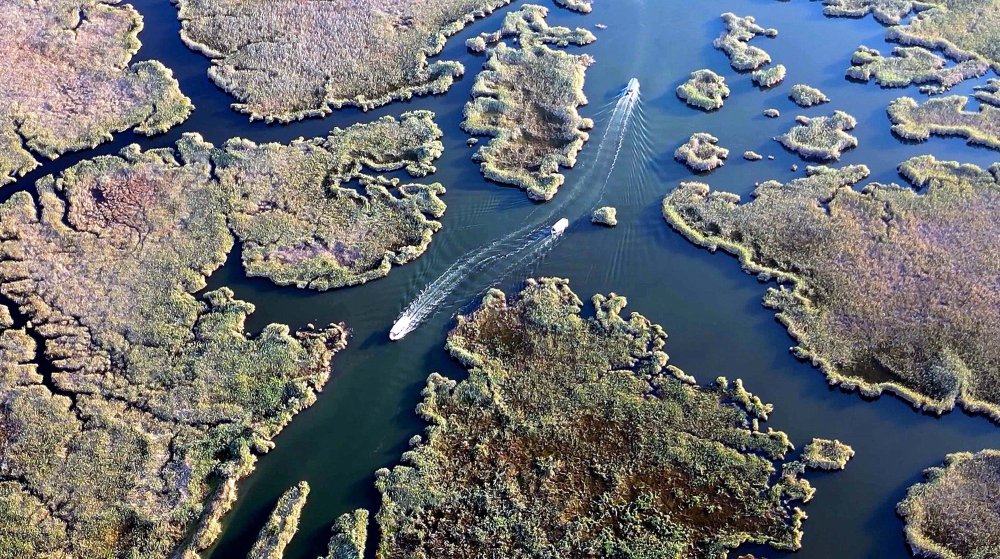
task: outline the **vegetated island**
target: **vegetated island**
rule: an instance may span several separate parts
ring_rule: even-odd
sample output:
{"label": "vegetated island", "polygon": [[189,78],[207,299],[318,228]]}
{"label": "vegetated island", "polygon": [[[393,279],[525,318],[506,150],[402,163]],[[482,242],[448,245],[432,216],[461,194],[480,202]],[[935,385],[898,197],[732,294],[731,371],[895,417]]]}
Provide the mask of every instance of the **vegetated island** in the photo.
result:
{"label": "vegetated island", "polygon": [[872,183],[861,192],[851,189],[869,174],[865,166],[809,167],[807,177],[782,184],[775,181],[760,183],[751,202],[740,204],[738,195],[711,191],[704,183],[686,182],[665,197],[662,212],[670,225],[694,243],[713,251],[719,248],[738,256],[745,270],[764,280],[775,278],[783,285],[768,290],[764,302],[798,342],[793,353],[821,368],[830,382],[872,397],[889,390],[928,412],[943,413],[957,405],[1000,422],[1000,345],[990,325],[1000,322],[1000,293],[994,288],[1000,279],[1000,264],[991,250],[968,250],[977,240],[1000,238],[1000,164],[987,169],[921,156],[901,164],[898,171],[918,189]]}
{"label": "vegetated island", "polygon": [[594,210],[592,214],[591,221],[596,224],[604,225],[609,227],[613,227],[617,225],[617,211],[615,207],[607,206],[603,206]]}
{"label": "vegetated island", "polygon": [[592,10],[592,5],[590,1],[586,0],[555,0],[555,3],[562,7],[582,13],[590,13]]}
{"label": "vegetated island", "polygon": [[1000,79],[988,79],[986,85],[976,86],[973,96],[982,103],[986,103],[995,106],[1000,107]]}
{"label": "vegetated island", "polygon": [[729,156],[729,150],[718,145],[718,138],[708,133],[699,132],[692,135],[687,142],[678,147],[674,154],[674,158],[685,165],[694,172],[707,172],[724,165],[724,160]]}
{"label": "vegetated island", "polygon": [[[491,137],[490,141],[478,149],[472,158],[480,162],[483,175],[490,180],[524,189],[531,199],[550,200],[565,180],[559,167],[574,167],[578,153],[589,137],[586,131],[593,127],[593,120],[579,116],[578,108],[588,102],[583,92],[586,68],[594,61],[588,54],[574,55],[542,44],[564,41],[586,44],[594,40],[593,34],[583,29],[556,33],[557,39],[553,39],[552,28],[536,25],[539,20],[544,23],[545,7],[527,5],[508,16],[503,27],[516,35],[521,48],[509,48],[502,41],[492,49],[484,68],[477,77],[472,92],[473,99],[465,107],[462,128],[471,134]],[[510,23],[511,18],[521,18],[535,25],[515,25]],[[489,37],[498,41],[504,34]]]}
{"label": "vegetated island", "polygon": [[729,58],[732,67],[741,72],[757,70],[771,61],[770,55],[762,49],[748,42],[758,35],[774,38],[778,33],[777,29],[760,27],[752,16],[741,17],[726,11],[721,17],[728,27],[713,43],[715,47],[725,52]]}
{"label": "vegetated island", "polygon": [[193,109],[190,99],[184,96],[170,70],[155,60],[129,63],[140,47],[138,35],[142,28],[142,17],[132,6],[97,0],[42,0],[34,2],[0,0],[0,5],[5,21],[0,57],[0,64],[8,69],[0,83],[0,185],[10,183],[38,166],[35,155],[53,159],[64,153],[93,147],[111,139],[112,134],[130,129],[145,136],[161,133],[186,119]]}
{"label": "vegetated island", "polygon": [[458,61],[430,60],[442,51],[446,40],[475,19],[487,15],[511,0],[359,0],[348,7],[336,2],[303,2],[296,0],[175,0],[182,23],[181,38],[189,47],[212,59],[209,78],[236,99],[233,108],[255,119],[284,122],[328,114],[334,109],[349,105],[369,109],[401,99],[447,91],[464,69]]}
{"label": "vegetated island", "polygon": [[[248,275],[268,277],[277,284],[322,290],[358,284],[387,275],[393,265],[407,264],[426,250],[446,208],[439,196],[446,191],[440,184],[405,184],[370,174],[405,169],[411,176],[422,177],[435,170],[433,163],[442,153],[441,133],[428,110],[404,113],[399,120],[386,116],[373,122],[331,131],[329,137],[295,141],[288,144],[259,144],[234,138],[213,154],[220,186],[232,196],[231,227],[243,243],[242,260]],[[361,188],[356,190],[347,184],[356,180]]]}
{"label": "vegetated island", "polygon": [[815,438],[804,448],[801,460],[808,466],[816,469],[829,470],[843,470],[855,453],[852,447],[837,440]]}
{"label": "vegetated island", "polygon": [[1000,510],[996,497],[1000,489],[1000,451],[989,449],[974,453],[964,452],[947,455],[944,466],[930,468],[925,471],[926,481],[912,486],[904,499],[897,506],[897,512],[906,522],[905,535],[915,556],[942,559],[984,558],[1000,556],[1000,536],[996,528],[1000,523]]}
{"label": "vegetated island", "polygon": [[[222,266],[238,238],[247,245],[267,235],[299,247],[328,232],[302,223],[336,224],[342,211],[349,225],[358,213],[373,212],[342,240],[360,261],[369,258],[370,237],[386,237],[379,227],[396,227],[395,206],[414,212],[431,203],[437,188],[413,192],[397,204],[337,192],[334,178],[363,177],[362,170],[407,168],[416,175],[431,171],[440,132],[424,111],[335,131],[324,141],[300,141],[284,147],[270,145],[282,156],[241,159],[242,140],[217,149],[194,134],[185,134],[175,147],[142,151],[134,144],[117,156],[94,157],[37,182],[37,197],[19,191],[0,207],[0,299],[7,307],[0,315],[0,509],[4,547],[27,557],[193,557],[217,538],[220,519],[236,499],[236,481],[251,472],[257,457],[298,411],[310,405],[328,378],[331,356],[344,347],[347,335],[342,324],[290,332],[287,326],[273,323],[251,338],[242,329],[254,307],[225,287],[202,294],[208,276]],[[307,252],[282,273],[313,270],[322,253]],[[274,239],[254,254],[288,256]],[[364,212],[346,209],[370,205]]]}
{"label": "vegetated island", "polygon": [[[948,57],[957,61],[975,59],[991,65],[995,71],[1000,71],[1000,16],[1000,0],[825,0],[824,14],[831,16],[861,17],[872,12],[881,23],[891,25],[886,33],[886,39],[900,44],[920,46],[932,50],[940,50]],[[916,13],[906,24],[901,24],[903,18],[912,12]]]}
{"label": "vegetated island", "polygon": [[922,47],[894,47],[891,56],[883,57],[879,50],[860,45],[851,58],[852,66],[846,71],[849,78],[866,82],[874,79],[881,87],[904,87],[918,83],[921,92],[929,94],[943,93],[964,80],[981,77],[989,71],[989,65],[979,60],[966,60],[947,68],[947,60]]}
{"label": "vegetated island", "polygon": [[305,505],[310,488],[307,482],[303,481],[285,491],[279,499],[248,555],[246,559],[283,559],[284,549],[297,531],[300,514],[302,509]]}
{"label": "vegetated island", "polygon": [[770,88],[776,86],[784,80],[787,72],[785,65],[778,64],[773,66],[753,71],[751,75],[752,81],[761,88]]}
{"label": "vegetated island", "polygon": [[985,104],[981,104],[978,111],[974,112],[964,110],[970,98],[963,96],[953,95],[948,97],[930,99],[922,104],[907,96],[894,100],[888,107],[889,117],[893,124],[891,131],[904,139],[915,141],[925,141],[932,135],[965,137],[970,145],[979,145],[1000,150],[1000,107]]}
{"label": "vegetated island", "polygon": [[812,495],[812,487],[794,471],[771,475],[792,446],[784,432],[759,428],[772,408],[736,382],[720,378],[705,388],[667,361],[664,330],[635,312],[624,318],[625,297],[594,295],[594,316],[582,315],[582,304],[564,279],[531,280],[511,302],[499,290],[491,290],[475,313],[460,317],[446,344],[451,354],[469,369],[469,377],[459,383],[435,373],[429,377],[418,412],[432,425],[402,458],[406,464],[375,474],[382,501],[376,517],[381,535],[376,554],[380,559],[411,557],[481,557],[500,549],[508,556],[534,556],[541,548],[555,556],[724,557],[743,542],[756,542],[782,549],[799,548],[804,513],[793,504]]}
{"label": "vegetated island", "polygon": [[730,95],[730,91],[723,77],[708,69],[700,69],[691,73],[688,80],[677,87],[676,94],[690,106],[699,108],[708,111],[713,111],[722,107],[725,99]]}
{"label": "vegetated island", "polygon": [[835,111],[830,117],[812,117],[798,116],[795,120],[800,124],[774,139],[788,149],[797,153],[802,157],[807,159],[830,160],[839,159],[843,151],[857,147],[858,139],[847,132],[855,127],[857,123],[853,116],[841,111]]}
{"label": "vegetated island", "polygon": [[794,102],[801,107],[806,108],[821,104],[827,103],[830,101],[829,97],[817,88],[802,84],[795,84],[790,88],[789,98]]}

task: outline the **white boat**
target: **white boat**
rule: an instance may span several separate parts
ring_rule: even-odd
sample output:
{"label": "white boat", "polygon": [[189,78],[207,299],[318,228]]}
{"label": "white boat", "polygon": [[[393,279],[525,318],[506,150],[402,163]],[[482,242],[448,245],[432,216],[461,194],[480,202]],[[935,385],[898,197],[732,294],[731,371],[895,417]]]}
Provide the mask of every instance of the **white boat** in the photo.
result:
{"label": "white boat", "polygon": [[626,87],[625,94],[628,97],[636,97],[639,93],[640,85],[637,78],[631,78]]}
{"label": "white boat", "polygon": [[410,331],[411,319],[407,316],[401,316],[393,325],[389,334],[389,339],[392,341],[397,341],[403,338]]}
{"label": "white boat", "polygon": [[564,233],[568,226],[569,222],[567,218],[560,218],[551,228],[551,232],[552,236],[558,236]]}

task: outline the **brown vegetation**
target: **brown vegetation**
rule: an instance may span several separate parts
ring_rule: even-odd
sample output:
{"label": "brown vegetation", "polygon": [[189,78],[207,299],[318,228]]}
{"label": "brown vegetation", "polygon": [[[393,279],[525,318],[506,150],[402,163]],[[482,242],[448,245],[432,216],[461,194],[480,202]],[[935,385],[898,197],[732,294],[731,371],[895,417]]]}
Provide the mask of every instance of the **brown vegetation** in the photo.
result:
{"label": "brown vegetation", "polygon": [[469,378],[459,383],[436,374],[430,376],[418,411],[429,423],[426,440],[402,456],[407,465],[376,473],[383,504],[376,517],[382,534],[376,555],[381,559],[412,557],[487,557],[502,549],[505,556],[701,558],[722,558],[743,542],[758,542],[782,549],[798,548],[804,513],[790,503],[812,494],[808,483],[793,470],[776,477],[773,461],[780,461],[791,447],[785,433],[759,427],[772,409],[736,382],[720,378],[705,388],[667,361],[664,330],[636,313],[624,317],[625,297],[594,295],[594,316],[581,316],[582,304],[563,279],[530,280],[517,298],[509,302],[501,291],[491,290],[477,311],[461,318],[448,338],[448,351],[469,369]]}
{"label": "brown vegetation", "polygon": [[587,102],[583,89],[586,68],[593,62],[589,55],[574,55],[550,48],[542,43],[549,42],[575,41],[582,44],[593,40],[593,35],[583,29],[565,33],[547,26],[511,24],[509,20],[519,18],[536,21],[546,13],[544,8],[527,5],[507,18],[504,27],[519,36],[521,48],[510,48],[501,42],[493,48],[482,72],[477,76],[472,93],[473,99],[465,107],[463,129],[472,134],[490,136],[490,141],[476,152],[473,158],[481,163],[481,171],[488,179],[524,189],[531,199],[550,200],[565,180],[559,167],[574,167],[578,153],[589,137],[586,131],[593,127],[593,121],[580,116],[577,109]]}
{"label": "brown vegetation", "polygon": [[0,37],[0,65],[7,69],[0,81],[0,185],[11,182],[38,166],[34,154],[52,159],[64,153],[93,147],[112,138],[110,134],[130,129],[147,136],[161,133],[186,119],[194,107],[181,92],[169,69],[154,60],[128,64],[140,46],[138,35],[142,28],[142,18],[132,6],[97,0],[0,0],[0,11],[5,21]]}
{"label": "brown vegetation", "polygon": [[788,149],[796,152],[805,159],[832,160],[838,159],[843,151],[857,147],[858,143],[857,138],[846,132],[856,127],[857,121],[850,115],[841,111],[835,111],[831,116],[811,118],[800,116],[796,119],[799,124],[786,133],[774,138]]}
{"label": "brown vegetation", "polygon": [[476,18],[487,15],[511,0],[359,0],[348,5],[338,2],[305,2],[294,0],[176,0],[183,25],[181,35],[187,45],[214,60],[209,75],[216,84],[236,98],[234,108],[256,119],[285,122],[329,113],[333,109],[348,105],[369,109],[399,99],[446,91],[465,70],[457,61],[429,60],[442,50],[446,40]]}
{"label": "brown vegetation", "polygon": [[762,49],[756,46],[749,45],[749,41],[759,35],[773,38],[777,35],[777,30],[772,28],[764,28],[757,24],[752,16],[739,17],[729,11],[721,16],[727,26],[727,30],[714,40],[713,45],[727,54],[733,68],[739,71],[757,70],[771,61],[770,55]]}
{"label": "brown vegetation", "polygon": [[290,488],[280,497],[266,523],[261,530],[255,543],[248,554],[246,559],[282,559],[284,555],[284,549],[297,531],[300,514],[309,493],[309,484],[303,481]]}
{"label": "brown vegetation", "polygon": [[967,60],[950,67],[946,67],[946,60],[923,47],[895,47],[890,57],[883,57],[878,50],[860,46],[855,52],[852,58],[852,65],[847,71],[847,76],[856,80],[868,81],[874,78],[881,87],[904,87],[914,84],[920,84],[920,91],[929,94],[941,93],[953,87],[962,81],[983,76],[989,71],[989,65],[979,60]]}
{"label": "brown vegetation", "polygon": [[914,99],[907,97],[897,99],[889,105],[888,112],[892,124],[892,132],[906,139],[916,141],[926,141],[931,135],[952,136],[960,136],[966,138],[968,143],[1000,150],[1000,107],[982,104],[977,112],[964,111],[969,99],[964,96],[950,96],[931,99],[919,105]]}
{"label": "brown vegetation", "polygon": [[674,158],[694,171],[703,172],[711,171],[720,166],[724,165],[724,160],[729,156],[729,150],[718,145],[718,138],[703,132],[699,132],[692,135],[687,142],[681,145],[674,153]]}
{"label": "brown vegetation", "polygon": [[723,77],[708,69],[700,69],[691,73],[689,79],[676,88],[677,95],[689,105],[708,111],[716,110],[722,107],[725,99],[729,96],[730,92]]}
{"label": "brown vegetation", "polygon": [[925,472],[927,480],[910,488],[905,499],[897,505],[897,512],[906,522],[906,538],[916,556],[941,559],[988,558],[1000,556],[1000,502],[996,499],[1000,490],[1000,450],[984,450],[974,454],[966,452],[947,455],[944,466],[931,468]]}
{"label": "brown vegetation", "polygon": [[861,193],[852,188],[869,174],[865,166],[809,168],[809,176],[783,184],[771,180],[758,186],[753,201],[740,205],[736,195],[712,191],[702,183],[684,183],[664,199],[663,212],[668,222],[691,241],[714,251],[719,247],[738,256],[746,270],[764,279],[777,278],[794,286],[768,289],[765,300],[798,343],[793,352],[822,369],[830,381],[874,397],[886,389],[929,411],[943,413],[957,404],[1000,421],[1000,345],[991,326],[1000,322],[1000,264],[994,250],[974,248],[1000,236],[1000,165],[987,170],[922,156],[900,165],[900,173],[924,193],[892,185],[869,184]]}

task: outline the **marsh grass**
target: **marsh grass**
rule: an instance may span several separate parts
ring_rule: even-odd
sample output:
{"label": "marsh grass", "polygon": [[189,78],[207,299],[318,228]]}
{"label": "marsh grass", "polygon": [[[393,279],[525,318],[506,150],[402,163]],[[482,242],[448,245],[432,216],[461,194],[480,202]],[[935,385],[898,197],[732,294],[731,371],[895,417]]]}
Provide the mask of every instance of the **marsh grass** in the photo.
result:
{"label": "marsh grass", "polygon": [[969,144],[980,145],[990,148],[1000,150],[1000,107],[985,104],[981,104],[978,111],[974,112],[964,110],[970,98],[963,96],[952,96],[931,99],[921,104],[912,98],[904,97],[895,100],[888,106],[888,115],[893,124],[891,131],[904,139],[915,141],[925,141],[933,135],[965,137]]}
{"label": "marsh grass", "polygon": [[729,150],[718,145],[718,138],[703,132],[699,132],[692,135],[687,142],[681,145],[674,153],[674,158],[695,172],[707,172],[724,165],[724,160],[729,156]]}
{"label": "marsh grass", "polygon": [[187,118],[193,109],[190,99],[183,95],[170,70],[154,60],[128,64],[140,47],[138,35],[142,28],[142,17],[132,6],[96,0],[40,0],[36,2],[1,0],[0,5],[5,21],[3,36],[0,40],[0,64],[9,69],[0,82],[0,185],[12,182],[38,166],[37,156],[53,159],[67,152],[92,148],[111,139],[112,134],[131,129],[140,134],[153,135],[164,132]]}
{"label": "marsh grass", "polygon": [[369,512],[365,509],[357,509],[349,513],[345,513],[336,520],[332,528],[333,534],[328,545],[328,553],[323,559],[364,559],[365,553]]}
{"label": "marsh grass", "polygon": [[926,480],[911,487],[904,500],[897,505],[897,513],[904,519],[906,538],[914,554],[921,557],[933,557],[942,559],[983,558],[1000,556],[1000,535],[995,528],[1000,522],[1000,508],[996,496],[1000,489],[1000,451],[989,449],[975,453],[963,452],[948,455],[943,466],[930,468],[925,471]]}
{"label": "marsh grass", "polygon": [[768,290],[764,302],[798,342],[793,353],[820,368],[831,382],[872,397],[889,390],[928,412],[943,413],[958,404],[970,412],[981,412],[1000,422],[1000,347],[990,325],[1000,322],[1000,294],[994,287],[1000,279],[1000,265],[991,249],[976,250],[977,242],[1000,237],[1000,166],[987,170],[923,156],[902,163],[899,171],[915,188],[871,183],[860,192],[852,188],[869,174],[865,166],[809,167],[808,176],[785,184],[769,181],[758,185],[752,202],[740,204],[738,195],[712,191],[703,183],[684,183],[663,200],[663,213],[669,224],[696,244],[713,251],[720,248],[739,257],[746,271],[764,280],[777,278],[782,285]]}
{"label": "marsh grass", "polygon": [[821,90],[804,84],[795,84],[790,88],[789,98],[794,102],[801,107],[806,108],[821,104],[828,103],[830,100]]}
{"label": "marsh grass", "polygon": [[[329,376],[331,358],[346,344],[347,330],[338,324],[292,332],[283,324],[269,324],[253,337],[243,327],[254,307],[225,288],[203,293],[207,277],[221,266],[238,238],[244,241],[244,263],[248,272],[319,288],[359,282],[388,272],[387,260],[400,263],[417,256],[440,225],[424,216],[442,214],[441,185],[401,185],[376,174],[403,168],[416,177],[431,173],[441,152],[440,133],[429,112],[416,112],[332,131],[326,138],[260,146],[237,138],[218,149],[194,134],[185,134],[175,147],[142,151],[134,144],[119,154],[84,161],[37,182],[37,197],[21,191],[0,206],[0,290],[24,315],[16,321],[5,307],[0,314],[0,546],[26,557],[173,557],[193,559],[219,536],[220,520],[236,499],[238,480],[252,472],[256,459],[297,412],[312,404]],[[282,498],[252,555],[277,558],[291,535],[307,489],[302,484]],[[351,260],[330,267],[311,251],[293,261],[274,262],[308,241],[334,246]],[[341,185],[348,180],[362,181],[366,195]]]}
{"label": "marsh grass", "polygon": [[944,92],[965,80],[981,77],[989,71],[989,65],[979,60],[967,60],[947,68],[945,59],[922,47],[895,47],[890,57],[885,57],[876,49],[860,46],[855,52],[851,60],[852,65],[847,71],[847,77],[862,81],[869,81],[874,78],[881,87],[904,87],[919,83],[921,93],[935,94]]}
{"label": "marsh grass", "polygon": [[596,224],[604,225],[609,227],[613,227],[617,225],[617,212],[616,208],[609,206],[603,206],[594,210],[591,217],[591,221]]}
{"label": "marsh grass", "polygon": [[780,64],[753,71],[751,77],[753,82],[760,87],[765,89],[773,87],[784,81],[787,73],[785,65]]}
{"label": "marsh grass", "polygon": [[287,490],[281,495],[248,555],[246,559],[282,559],[284,555],[284,549],[297,531],[300,514],[305,505],[309,490],[308,482],[302,481]]}
{"label": "marsh grass", "polygon": [[676,94],[690,106],[702,109],[706,111],[713,111],[723,107],[724,99],[729,96],[730,91],[723,77],[708,69],[700,69],[691,73],[688,80],[676,88]]}
{"label": "marsh grass", "polygon": [[500,32],[481,35],[488,44],[509,36],[517,36],[520,48],[510,48],[502,41],[490,50],[489,57],[473,86],[472,99],[465,107],[462,128],[470,134],[491,137],[489,141],[477,150],[472,158],[481,163],[482,174],[491,181],[523,188],[531,199],[550,200],[566,179],[559,171],[561,167],[570,168],[575,165],[577,155],[589,137],[587,131],[594,126],[591,120],[580,116],[577,108],[587,103],[583,90],[586,69],[594,60],[587,55],[574,55],[548,47],[543,43],[566,44],[587,44],[595,39],[587,30],[550,27],[544,21],[547,9],[529,4],[508,15]]}
{"label": "marsh grass", "polygon": [[799,124],[775,139],[788,149],[797,153],[805,159],[830,160],[835,160],[839,158],[843,151],[857,147],[858,139],[847,132],[855,127],[858,122],[850,115],[841,111],[835,111],[830,117],[816,117],[812,118],[800,116],[796,119]]}
{"label": "marsh grass", "polygon": [[402,459],[405,464],[377,472],[375,481],[383,499],[376,517],[381,535],[375,557],[485,557],[499,550],[511,557],[539,556],[578,557],[605,556],[725,558],[730,550],[749,541],[784,549],[798,548],[804,514],[793,503],[811,497],[811,489],[796,469],[777,477],[775,466],[792,447],[784,432],[759,428],[772,409],[737,382],[720,378],[704,388],[667,361],[664,330],[635,312],[625,316],[626,298],[614,294],[593,296],[594,316],[581,316],[582,304],[563,279],[531,280],[515,299],[509,301],[502,292],[491,289],[476,312],[459,318],[446,347],[469,371],[469,378],[458,383],[435,373],[429,377],[417,412],[431,424]]}
{"label": "marsh grass", "polygon": [[763,27],[757,24],[754,17],[750,16],[741,17],[727,11],[721,17],[728,28],[712,43],[717,48],[724,51],[729,58],[732,68],[742,72],[756,70],[771,62],[770,55],[759,47],[749,44],[749,41],[758,36],[776,37],[778,33],[777,29]]}
{"label": "marsh grass", "polygon": [[511,0],[361,0],[348,6],[338,2],[303,2],[296,0],[176,0],[182,25],[181,37],[187,45],[214,60],[208,74],[216,84],[236,98],[235,109],[260,120],[286,122],[325,114],[346,105],[369,109],[398,100],[447,91],[465,69],[458,61],[431,60],[442,51],[447,38],[475,20],[507,4]]}

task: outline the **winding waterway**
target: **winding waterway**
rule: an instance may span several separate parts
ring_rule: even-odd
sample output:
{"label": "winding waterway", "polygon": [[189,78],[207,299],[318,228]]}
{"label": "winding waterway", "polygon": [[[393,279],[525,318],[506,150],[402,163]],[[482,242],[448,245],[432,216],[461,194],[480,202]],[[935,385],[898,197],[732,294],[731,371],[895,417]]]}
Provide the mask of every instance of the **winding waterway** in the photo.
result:
{"label": "winding waterway", "polygon": [[[628,296],[630,308],[665,326],[671,361],[704,383],[720,375],[743,378],[750,390],[776,406],[768,425],[787,432],[799,446],[815,436],[841,439],[858,452],[844,473],[809,475],[818,492],[808,512],[800,558],[909,557],[894,506],[926,467],[939,464],[947,453],[1000,446],[1000,426],[956,411],[939,418],[924,415],[890,395],[872,402],[828,387],[822,373],[788,353],[792,340],[760,301],[767,286],[741,271],[737,260],[695,247],[667,227],[659,212],[663,195],[691,173],[672,159],[673,150],[695,131],[711,132],[732,152],[726,166],[698,180],[747,196],[756,181],[792,178],[791,164],[805,164],[771,139],[791,127],[795,114],[821,115],[841,108],[857,117],[860,148],[846,152],[841,163],[864,163],[872,169],[872,181],[897,181],[896,164],[921,153],[986,166],[1000,158],[1000,153],[968,147],[960,139],[935,139],[923,144],[905,144],[891,135],[884,107],[900,94],[922,97],[915,89],[891,90],[846,81],[843,76],[855,48],[862,44],[889,52],[881,25],[872,20],[825,19],[818,2],[760,0],[595,0],[594,13],[584,16],[553,7],[548,21],[553,24],[591,27],[606,23],[595,44],[578,50],[596,57],[584,88],[592,104],[582,112],[598,121],[590,142],[551,205],[568,198],[585,199],[588,189],[601,188],[606,176],[594,170],[595,147],[614,112],[607,110],[632,76],[642,81],[642,126],[627,134],[602,202],[617,207],[619,225],[613,230],[589,224],[589,207],[566,206],[570,229],[540,258],[509,275],[499,286],[512,291],[528,274],[567,277],[581,298],[610,290]],[[464,373],[442,350],[454,311],[437,313],[399,343],[388,342],[388,327],[421,289],[466,253],[521,227],[536,205],[520,191],[483,181],[459,124],[476,72],[485,59],[465,51],[464,39],[498,27],[503,14],[521,2],[467,28],[449,41],[441,57],[463,61],[468,73],[447,95],[397,103],[367,113],[351,109],[285,126],[253,122],[228,108],[231,99],[207,80],[208,60],[181,44],[175,8],[166,0],[131,0],[146,19],[139,59],[159,59],[172,69],[197,108],[189,120],[166,135],[150,139],[124,133],[95,150],[64,156],[0,192],[1,198],[75,162],[138,142],[145,148],[171,145],[183,132],[198,131],[216,145],[235,135],[262,142],[324,135],[329,129],[415,109],[433,110],[444,133],[445,152],[432,179],[447,186],[445,224],[424,256],[367,285],[319,293],[276,287],[267,280],[244,278],[236,250],[225,267],[210,278],[209,289],[225,285],[258,307],[247,327],[253,331],[272,321],[298,328],[308,323],[346,322],[353,332],[349,347],[334,359],[334,374],[317,404],[298,416],[276,440],[276,449],[261,459],[254,474],[240,484],[240,496],[210,557],[244,557],[280,492],[305,479],[312,489],[297,535],[285,552],[288,559],[311,559],[324,552],[332,520],[356,507],[378,508],[372,472],[396,463],[409,438],[424,427],[413,411],[426,376],[434,370],[457,379]],[[710,44],[723,28],[719,13],[753,14],[762,25],[779,29],[779,37],[753,40],[789,69],[786,84],[765,92],[731,69],[725,56]],[[687,107],[673,92],[690,72],[705,66],[725,76],[733,92],[722,110],[709,114]],[[785,95],[793,82],[821,88],[833,102],[810,109],[798,109]],[[487,266],[462,283],[466,309],[502,269]],[[739,154],[750,149],[776,159],[748,163]],[[771,106],[782,110],[782,118],[768,120],[760,113]],[[746,548],[773,557],[790,555],[767,549]],[[971,81],[955,89],[959,94],[971,92]]]}

